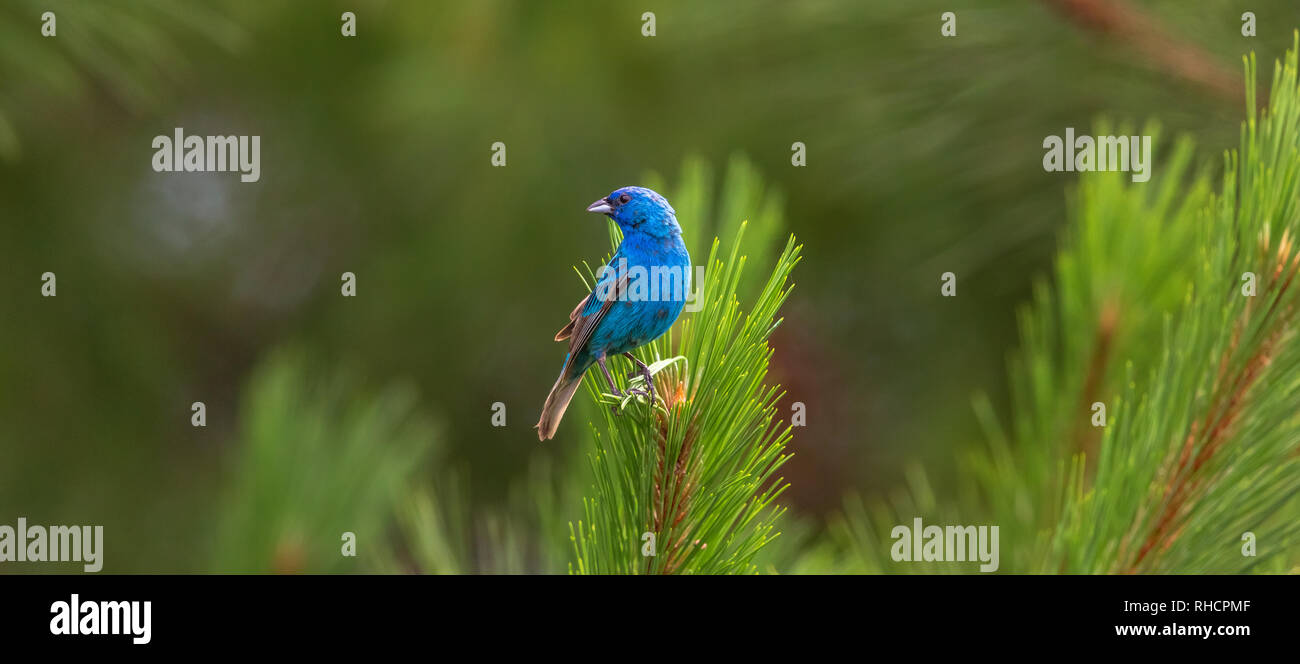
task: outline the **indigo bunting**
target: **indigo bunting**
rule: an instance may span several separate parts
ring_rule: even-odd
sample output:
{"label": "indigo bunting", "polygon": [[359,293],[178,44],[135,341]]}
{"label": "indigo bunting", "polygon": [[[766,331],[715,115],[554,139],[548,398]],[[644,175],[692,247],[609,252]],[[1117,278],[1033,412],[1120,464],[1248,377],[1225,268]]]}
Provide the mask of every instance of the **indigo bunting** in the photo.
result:
{"label": "indigo bunting", "polygon": [[589,205],[587,211],[606,215],[617,223],[623,234],[623,239],[614,255],[598,274],[595,289],[573,309],[568,324],[555,335],[555,341],[569,340],[569,347],[559,376],[546,400],[537,428],[540,441],[553,437],[561,419],[584,375],[593,363],[599,366],[615,395],[623,396],[606,366],[607,358],[620,353],[634,362],[643,373],[648,391],[629,388],[629,394],[640,394],[654,401],[653,381],[648,367],[629,352],[656,339],[669,330],[682,311],[690,284],[690,260],[674,210],[662,196],[649,189],[634,186],[619,189]]}

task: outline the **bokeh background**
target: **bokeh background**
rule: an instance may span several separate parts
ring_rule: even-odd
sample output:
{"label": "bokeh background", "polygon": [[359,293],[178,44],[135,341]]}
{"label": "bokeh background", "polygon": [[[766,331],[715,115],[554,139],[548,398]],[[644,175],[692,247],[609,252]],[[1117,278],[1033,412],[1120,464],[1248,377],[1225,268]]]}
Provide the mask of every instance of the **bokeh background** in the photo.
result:
{"label": "bokeh background", "polygon": [[[0,521],[105,525],[105,571],[563,571],[568,520],[581,517],[589,405],[572,409],[555,440],[539,445],[532,427],[564,352],[551,338],[583,291],[570,266],[599,260],[609,248],[603,224],[581,210],[622,184],[702,182],[718,198],[702,227],[772,214],[805,245],[773,360],[772,378],[808,408],[786,468],[789,536],[770,564],[784,570],[849,495],[888,495],[917,463],[941,494],[956,472],[955,451],[981,439],[969,403],[978,391],[1005,408],[1005,356],[1015,345],[1015,311],[1052,258],[1074,175],[1042,171],[1042,138],[1104,117],[1123,123],[1159,119],[1165,136],[1192,134],[1206,164],[1236,143],[1243,109],[1240,57],[1252,48],[1268,64],[1288,47],[1300,14],[1287,0],[1031,0],[443,2],[223,2],[3,0],[0,24]],[[151,139],[178,126],[188,134],[261,135],[261,181],[244,185],[235,174],[153,173]],[[322,546],[313,534],[348,530],[385,556],[339,560],[335,536]],[[958,274],[959,298],[939,298],[939,274]],[[957,12],[957,37],[940,37],[940,13]],[[58,297],[40,297],[40,274],[57,273]],[[340,273],[357,274],[358,297],[340,297]],[[56,11],[58,36],[41,37],[41,12]],[[357,37],[340,36],[341,12],[357,13]],[[807,144],[807,167],[791,167],[791,142]],[[191,427],[191,402],[207,404],[207,427]],[[492,168],[490,145],[505,142],[509,166]],[[407,546],[434,523],[445,542]],[[1240,15],[1256,12],[1258,37],[1242,37]],[[491,426],[492,403],[506,404],[508,427]],[[656,37],[642,37],[642,12],[656,12]],[[61,571],[60,566],[13,565],[12,571]]]}

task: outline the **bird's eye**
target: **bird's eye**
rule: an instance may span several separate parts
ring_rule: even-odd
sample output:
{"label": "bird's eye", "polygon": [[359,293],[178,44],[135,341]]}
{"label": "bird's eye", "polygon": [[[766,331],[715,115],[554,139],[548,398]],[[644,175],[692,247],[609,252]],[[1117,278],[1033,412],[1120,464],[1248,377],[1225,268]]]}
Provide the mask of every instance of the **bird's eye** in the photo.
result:
{"label": "bird's eye", "polygon": [[626,204],[630,201],[630,197],[627,193],[620,195],[619,200],[620,204]]}

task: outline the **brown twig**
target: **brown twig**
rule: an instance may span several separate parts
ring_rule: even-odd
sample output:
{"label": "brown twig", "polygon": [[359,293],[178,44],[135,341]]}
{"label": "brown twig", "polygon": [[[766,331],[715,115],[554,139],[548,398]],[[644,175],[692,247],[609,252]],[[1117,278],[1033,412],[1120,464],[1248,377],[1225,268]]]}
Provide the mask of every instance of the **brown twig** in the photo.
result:
{"label": "brown twig", "polygon": [[[656,433],[658,457],[652,491],[651,518],[655,531],[661,533],[665,531],[678,528],[687,515],[697,484],[691,465],[693,448],[698,432],[694,418],[688,423],[682,445],[671,464],[671,472],[667,471],[668,452],[667,445],[670,423],[667,414],[657,411]],[[685,551],[682,547],[690,533],[691,528],[689,523],[675,539],[669,538],[661,555],[664,562],[660,569],[661,573],[672,574],[684,560]],[[671,413],[674,408],[684,405],[686,398],[685,385],[678,380],[674,390],[664,393],[666,411]],[[651,561],[647,557],[647,571]]]}
{"label": "brown twig", "polygon": [[1131,42],[1147,59],[1148,65],[1155,69],[1202,87],[1225,99],[1237,102],[1244,100],[1244,85],[1240,79],[1203,49],[1172,34],[1158,20],[1121,0],[1042,0],[1049,6],[1078,26],[1095,33]]}
{"label": "brown twig", "polygon": [[1103,302],[1098,315],[1097,334],[1080,397],[1079,417],[1074,419],[1075,425],[1073,450],[1084,453],[1086,462],[1090,468],[1095,468],[1096,460],[1096,450],[1100,437],[1100,429],[1089,426],[1089,418],[1087,414],[1091,406],[1095,401],[1109,363],[1112,344],[1118,322],[1119,312],[1118,304],[1113,297]]}
{"label": "brown twig", "polygon": [[[1200,472],[1231,436],[1234,425],[1239,419],[1249,392],[1275,356],[1280,340],[1289,329],[1295,310],[1288,305],[1273,323],[1273,328],[1259,344],[1243,367],[1224,388],[1217,389],[1203,420],[1193,424],[1181,448],[1173,474],[1162,472],[1160,476],[1169,477],[1162,493],[1163,509],[1127,571],[1134,574],[1153,551],[1165,551],[1177,540],[1185,525],[1183,520],[1194,504],[1193,497],[1206,485],[1200,477]],[[1283,234],[1277,250],[1270,286],[1265,292],[1274,292],[1268,310],[1262,315],[1266,325],[1273,317],[1300,269],[1300,253],[1293,253],[1294,244],[1288,231]],[[1242,332],[1254,312],[1253,301],[1249,301],[1237,323],[1231,340],[1220,361],[1216,385],[1223,386],[1231,358],[1237,351]],[[1268,249],[1266,241],[1261,247],[1267,259]],[[1122,550],[1128,549],[1126,536]]]}

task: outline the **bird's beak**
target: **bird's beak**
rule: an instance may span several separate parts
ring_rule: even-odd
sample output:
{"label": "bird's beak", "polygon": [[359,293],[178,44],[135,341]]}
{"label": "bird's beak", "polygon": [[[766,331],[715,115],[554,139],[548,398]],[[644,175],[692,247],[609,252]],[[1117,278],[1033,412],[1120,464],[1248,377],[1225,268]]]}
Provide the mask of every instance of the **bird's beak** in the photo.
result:
{"label": "bird's beak", "polygon": [[613,211],[607,198],[601,198],[590,205],[585,209],[589,212],[604,214],[608,214]]}

